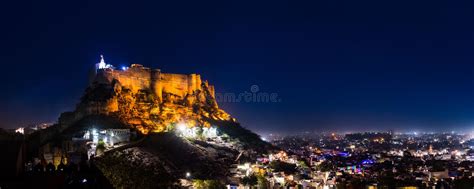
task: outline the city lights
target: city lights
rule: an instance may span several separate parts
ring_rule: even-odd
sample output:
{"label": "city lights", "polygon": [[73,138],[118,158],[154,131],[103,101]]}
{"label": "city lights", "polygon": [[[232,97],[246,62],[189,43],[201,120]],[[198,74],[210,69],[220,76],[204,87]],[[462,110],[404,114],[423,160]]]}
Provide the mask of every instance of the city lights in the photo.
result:
{"label": "city lights", "polygon": [[98,139],[99,133],[98,135],[97,129],[92,129],[92,131],[93,143],[96,144],[98,143],[99,137]]}
{"label": "city lights", "polygon": [[209,138],[214,138],[218,137],[218,132],[216,127],[208,127],[210,128],[205,127],[195,126],[189,127],[189,125],[185,123],[178,123],[176,126],[176,130],[178,135],[188,138],[195,138],[200,137]]}
{"label": "city lights", "polygon": [[22,127],[17,129],[16,128],[15,133],[17,133],[24,134],[24,128]]}

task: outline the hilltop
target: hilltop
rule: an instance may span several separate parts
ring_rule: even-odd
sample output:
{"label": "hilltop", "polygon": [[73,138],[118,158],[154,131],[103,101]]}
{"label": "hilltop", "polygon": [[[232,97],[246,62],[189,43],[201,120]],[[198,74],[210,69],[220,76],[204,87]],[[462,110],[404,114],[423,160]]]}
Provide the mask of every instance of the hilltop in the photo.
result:
{"label": "hilltop", "polygon": [[104,175],[114,187],[123,188],[139,187],[144,188],[157,188],[179,186],[179,180],[185,178],[185,173],[192,173],[192,179],[216,180],[220,182],[226,182],[231,175],[230,170],[235,164],[241,161],[255,160],[259,155],[264,154],[274,149],[271,145],[261,140],[258,135],[243,127],[234,118],[219,107],[215,98],[215,88],[206,81],[201,81],[201,76],[197,74],[176,74],[164,73],[160,70],[147,68],[141,65],[135,64],[128,68],[116,69],[112,66],[105,63],[103,58],[91,76],[91,81],[74,111],[62,113],[50,139],[65,139],[90,128],[101,129],[129,129],[138,133],[129,144],[110,150],[94,158],[93,161]]}
{"label": "hilltop", "polygon": [[[178,123],[184,123],[190,126],[196,126],[211,127],[209,120],[228,121],[236,121],[232,117],[223,110],[219,108],[215,98],[214,86],[209,84],[208,81],[201,81],[201,76],[197,74],[176,74],[164,73],[157,69],[151,69],[134,63],[130,68],[124,68],[120,70],[115,69],[111,66],[99,65],[97,70],[91,76],[91,81],[75,111],[71,112],[65,113],[59,118],[61,126],[65,128],[81,119],[90,115],[102,115],[115,117],[123,123],[128,125],[138,130],[143,134],[151,132],[162,132],[168,130],[171,125]],[[102,59],[100,64],[105,64]]]}

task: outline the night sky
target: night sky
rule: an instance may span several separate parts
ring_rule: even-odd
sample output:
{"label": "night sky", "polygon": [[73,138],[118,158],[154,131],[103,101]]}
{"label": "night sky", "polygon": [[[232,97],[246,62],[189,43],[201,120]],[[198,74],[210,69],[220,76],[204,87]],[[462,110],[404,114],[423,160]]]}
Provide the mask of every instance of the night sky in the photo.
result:
{"label": "night sky", "polygon": [[1,25],[0,60],[2,65],[0,103],[0,127],[10,128],[32,123],[56,121],[61,112],[73,110],[87,85],[89,71],[99,60],[99,55],[104,54],[107,63],[117,66],[138,63],[170,73],[199,73],[213,85],[219,93],[238,93],[249,91],[252,85],[258,85],[260,92],[277,93],[281,101],[272,103],[220,103],[222,107],[246,127],[256,131],[308,131],[413,130],[471,130],[474,120],[474,1],[340,1],[334,0],[292,1],[154,1],[147,3],[127,3],[132,1],[63,1],[3,2],[0,7]]}

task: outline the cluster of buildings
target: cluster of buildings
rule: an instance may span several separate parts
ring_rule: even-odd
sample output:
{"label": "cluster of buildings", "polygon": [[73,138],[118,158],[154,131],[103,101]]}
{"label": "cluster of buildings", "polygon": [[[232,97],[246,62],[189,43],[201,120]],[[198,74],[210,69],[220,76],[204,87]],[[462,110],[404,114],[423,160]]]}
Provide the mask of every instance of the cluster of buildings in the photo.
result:
{"label": "cluster of buildings", "polygon": [[20,127],[13,129],[7,130],[12,133],[17,133],[27,135],[31,134],[37,131],[45,129],[54,124],[52,123],[41,123],[39,124],[32,124],[25,127]]}
{"label": "cluster of buildings", "polygon": [[103,152],[129,143],[131,134],[130,129],[98,129],[92,128],[80,132],[74,133],[70,139],[62,140],[55,143],[48,143],[40,147],[38,156],[34,157],[32,161],[28,162],[25,167],[27,172],[43,172],[60,171],[71,164],[78,165],[82,162],[87,162],[94,156],[99,155],[98,151]]}
{"label": "cluster of buildings", "polygon": [[474,142],[468,134],[442,133],[422,133],[397,134],[389,133],[363,133],[343,134],[329,133],[317,135],[300,135],[280,138],[272,141],[276,146],[281,147],[283,151],[259,158],[256,162],[245,163],[237,166],[236,176],[242,181],[249,177],[257,175],[266,179],[260,179],[255,183],[239,183],[228,188],[240,188],[250,185],[264,185],[268,188],[280,187],[325,188],[379,188],[383,187],[396,188],[457,188],[474,187]]}

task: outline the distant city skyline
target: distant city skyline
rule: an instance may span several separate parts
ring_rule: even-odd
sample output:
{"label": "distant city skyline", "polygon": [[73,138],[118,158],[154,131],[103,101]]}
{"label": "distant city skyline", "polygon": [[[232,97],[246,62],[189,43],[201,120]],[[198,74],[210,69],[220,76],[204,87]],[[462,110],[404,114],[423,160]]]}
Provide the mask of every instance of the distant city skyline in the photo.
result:
{"label": "distant city skyline", "polygon": [[124,3],[86,2],[82,5],[70,3],[32,2],[25,4],[17,2],[7,2],[8,9],[0,12],[5,21],[0,56],[4,73],[0,75],[4,89],[0,96],[0,128],[12,128],[37,123],[56,121],[61,112],[73,110],[88,84],[88,76],[103,53],[107,62],[115,66],[126,66],[135,63],[173,73],[197,73],[214,84],[218,94],[252,92],[252,86],[258,86],[258,92],[277,94],[279,100],[272,103],[238,102],[221,102],[220,106],[245,126],[258,132],[287,131],[412,131],[471,131],[474,123],[474,55],[474,27],[470,23],[474,17],[473,2],[460,2],[445,4],[438,2],[412,2],[408,3],[371,1],[367,2],[272,2],[252,2],[252,7],[242,2],[190,2],[185,6],[176,2],[155,2],[130,6]]}

